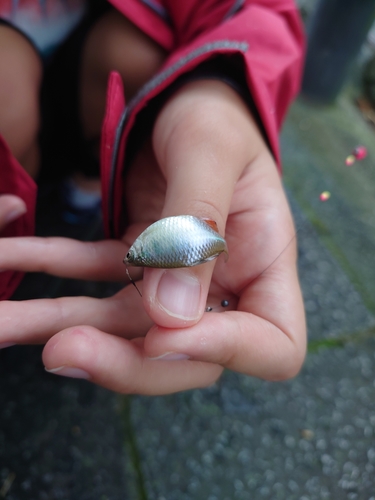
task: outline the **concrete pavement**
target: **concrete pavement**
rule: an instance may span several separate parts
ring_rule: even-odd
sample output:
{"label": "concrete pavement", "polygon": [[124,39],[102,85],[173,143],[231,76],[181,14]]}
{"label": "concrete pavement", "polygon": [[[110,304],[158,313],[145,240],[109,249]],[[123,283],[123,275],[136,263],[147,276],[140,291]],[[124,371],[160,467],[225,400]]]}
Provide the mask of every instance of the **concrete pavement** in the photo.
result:
{"label": "concrete pavement", "polygon": [[[43,372],[39,348],[13,347],[0,353],[0,367],[2,376],[0,429],[0,496],[8,500],[41,499],[104,500],[232,500],[236,499],[321,500],[375,500],[375,245],[375,133],[363,120],[347,91],[334,106],[319,108],[299,100],[291,109],[282,136],[285,182],[298,229],[300,277],[306,306],[309,332],[309,351],[305,365],[299,376],[285,383],[270,383],[227,372],[214,387],[166,397],[120,397],[81,381],[61,379]],[[43,286],[52,290],[50,295],[88,293],[102,297],[113,292],[111,284],[59,282]],[[348,168],[343,162],[357,144],[364,144],[370,152],[366,159]],[[327,189],[332,197],[324,203],[319,200],[319,194]]]}

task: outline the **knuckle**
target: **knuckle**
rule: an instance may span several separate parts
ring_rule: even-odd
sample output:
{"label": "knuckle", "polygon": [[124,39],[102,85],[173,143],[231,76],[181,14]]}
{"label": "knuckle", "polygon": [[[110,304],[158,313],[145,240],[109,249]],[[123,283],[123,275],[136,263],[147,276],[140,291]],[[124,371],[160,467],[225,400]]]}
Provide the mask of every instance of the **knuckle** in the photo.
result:
{"label": "knuckle", "polygon": [[267,380],[272,381],[285,381],[296,377],[299,373],[303,365],[305,358],[305,353],[307,352],[294,344],[291,344],[292,348],[288,350],[288,351],[278,364],[278,369],[272,372],[268,378],[267,376]]}

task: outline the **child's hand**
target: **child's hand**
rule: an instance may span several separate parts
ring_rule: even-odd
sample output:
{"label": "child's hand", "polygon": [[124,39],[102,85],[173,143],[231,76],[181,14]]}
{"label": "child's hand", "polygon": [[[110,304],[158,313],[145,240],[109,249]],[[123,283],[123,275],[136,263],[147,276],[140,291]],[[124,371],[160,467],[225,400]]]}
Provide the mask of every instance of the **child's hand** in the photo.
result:
{"label": "child's hand", "polygon": [[[223,367],[270,380],[277,380],[294,376],[300,368],[305,354],[306,334],[303,305],[296,269],[296,243],[294,226],[275,164],[246,106],[234,91],[220,81],[201,81],[188,84],[167,102],[154,127],[153,141],[155,154],[147,146],[138,156],[127,178],[127,199],[130,224],[122,242],[81,243],[62,239],[12,239],[0,241],[0,268],[45,271],[62,276],[92,279],[126,280],[122,260],[134,238],[148,225],[161,217],[184,214],[212,218],[228,242],[229,259],[226,264],[223,257],[198,267],[175,270],[146,269],[142,284],[143,301],[130,285],[110,299],[66,298],[0,304],[0,342],[31,343],[48,341],[42,356],[46,367],[61,375],[85,377],[110,389],[126,393],[161,394],[209,385],[220,375]],[[133,278],[139,277],[140,269],[131,268]],[[229,301],[229,306],[221,306],[222,300]],[[214,309],[205,313],[206,305]]]}
{"label": "child's hand", "polygon": [[0,194],[0,231],[8,224],[22,215],[26,212],[26,206],[23,200],[17,196],[5,194]]}

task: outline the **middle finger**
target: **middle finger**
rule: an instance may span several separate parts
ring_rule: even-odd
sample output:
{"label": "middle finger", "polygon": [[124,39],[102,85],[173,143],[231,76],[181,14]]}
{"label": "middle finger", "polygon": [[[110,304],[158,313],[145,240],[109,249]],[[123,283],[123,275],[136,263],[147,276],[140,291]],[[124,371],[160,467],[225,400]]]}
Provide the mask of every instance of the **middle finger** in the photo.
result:
{"label": "middle finger", "polygon": [[86,324],[104,330],[109,333],[127,338],[144,336],[153,323],[144,310],[142,301],[134,287],[128,286],[110,298],[101,299],[86,297],[65,297],[54,299],[39,299],[23,301],[0,301],[0,344],[9,342],[17,344],[34,343],[44,343],[58,331],[80,324]]}

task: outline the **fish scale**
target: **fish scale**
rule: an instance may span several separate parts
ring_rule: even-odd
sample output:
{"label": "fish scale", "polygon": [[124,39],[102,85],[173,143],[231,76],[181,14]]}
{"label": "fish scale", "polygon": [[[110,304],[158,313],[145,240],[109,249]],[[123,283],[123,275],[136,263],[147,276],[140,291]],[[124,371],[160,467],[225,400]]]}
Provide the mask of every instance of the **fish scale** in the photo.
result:
{"label": "fish scale", "polygon": [[206,262],[215,258],[222,252],[227,252],[227,247],[224,238],[207,223],[202,219],[188,215],[183,215],[161,219],[147,228],[137,239],[133,244],[124,260],[125,264],[135,266],[161,268],[170,268],[191,267]]}

